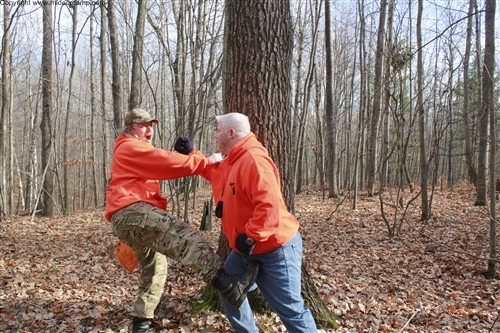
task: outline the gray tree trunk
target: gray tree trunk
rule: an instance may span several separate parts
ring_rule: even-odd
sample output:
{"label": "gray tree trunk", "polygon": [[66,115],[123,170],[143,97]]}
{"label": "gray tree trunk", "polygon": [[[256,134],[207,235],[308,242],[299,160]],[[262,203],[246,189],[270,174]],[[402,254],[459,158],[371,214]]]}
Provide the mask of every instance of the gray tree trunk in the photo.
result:
{"label": "gray tree trunk", "polygon": [[132,57],[132,66],[131,89],[129,101],[129,111],[134,108],[141,107],[142,101],[142,61],[144,42],[144,36],[145,24],[147,13],[147,8],[148,0],[139,0],[138,3],[136,26],[134,37],[134,41]]}
{"label": "gray tree trunk", "polygon": [[122,84],[120,70],[120,62],[118,38],[117,30],[118,28],[116,24],[114,0],[109,0],[108,5],[108,21],[109,25],[110,47],[111,52],[112,74],[112,84],[113,106],[113,119],[115,134],[115,136],[122,126],[122,107],[123,103],[122,98]]}
{"label": "gray tree trunk", "polygon": [[330,0],[325,0],[325,41],[326,73],[325,102],[325,118],[327,133],[326,143],[327,169],[327,178],[330,198],[335,198],[339,197],[337,181],[336,145],[336,119],[333,104],[333,69],[332,60],[331,29],[330,16],[331,18],[330,4]]}
{"label": "gray tree trunk", "polygon": [[379,124],[381,108],[382,90],[382,69],[384,53],[384,48],[385,26],[387,6],[387,0],[381,0],[380,5],[380,11],[377,41],[374,70],[374,85],[373,104],[372,108],[370,134],[368,143],[367,162],[367,175],[368,179],[367,187],[369,196],[373,196],[376,176],[377,166],[376,160]]}
{"label": "gray tree trunk", "polygon": [[[481,104],[478,109],[479,134],[478,151],[478,158],[477,167],[478,176],[476,190],[477,188],[477,196],[475,205],[480,206],[487,206],[487,156],[488,134],[488,118],[489,116],[488,111],[485,107],[484,102],[484,75],[489,75],[486,71],[485,65],[483,62],[482,75],[482,81],[480,95],[482,99]],[[480,39],[478,36],[476,42],[476,46],[480,51]],[[478,71],[480,67],[480,55],[478,55],[477,63]],[[476,33],[479,34],[479,25]],[[486,5],[489,0],[485,0]],[[486,45],[485,47],[485,53],[486,51]],[[485,56],[484,55],[486,61],[486,54]]]}
{"label": "gray tree trunk", "polygon": [[482,107],[485,113],[489,115],[490,119],[489,133],[490,137],[489,175],[490,209],[490,256],[491,260],[488,261],[488,266],[487,277],[494,280],[496,273],[496,265],[497,251],[496,240],[497,236],[496,221],[496,188],[495,183],[496,179],[495,172],[496,142],[494,99],[494,78],[495,56],[495,20],[496,0],[485,0],[485,5],[486,11],[485,16],[485,40],[484,59],[482,77],[483,94],[482,95]]}
{"label": "gray tree trunk", "polygon": [[388,55],[385,62],[385,74],[384,72],[385,81],[384,85],[385,89],[384,97],[383,126],[383,140],[381,150],[380,190],[381,194],[387,184],[387,178],[389,154],[389,136],[390,114],[390,80],[391,68],[390,64],[393,54],[393,21],[395,2],[394,0],[390,0],[388,6],[387,31],[387,51]]}
{"label": "gray tree trunk", "polygon": [[98,207],[99,199],[98,201],[99,190],[98,192],[99,185],[97,174],[96,146],[95,142],[97,138],[96,132],[97,108],[96,88],[95,81],[96,76],[94,54],[95,56],[94,47],[94,19],[92,15],[89,19],[90,41],[89,45],[90,51],[90,101],[91,113],[90,134],[91,138],[90,143],[90,157],[92,172],[92,188],[93,202],[95,207]]}
{"label": "gray tree trunk", "polygon": [[102,116],[102,120],[103,128],[102,126],[103,138],[103,158],[101,171],[102,173],[104,187],[103,185],[101,192],[104,198],[107,184],[109,157],[110,152],[109,145],[109,140],[110,136],[108,116],[107,101],[106,95],[107,91],[106,79],[107,75],[106,67],[106,58],[107,60],[106,51],[107,29],[106,7],[103,5],[100,6],[101,14],[100,49],[101,61],[101,94]]}
{"label": "gray tree trunk", "polygon": [[469,63],[470,59],[472,35],[473,15],[476,0],[470,0],[468,15],[466,42],[466,46],[464,56],[463,85],[464,102],[463,111],[464,137],[465,144],[464,147],[464,153],[466,162],[466,166],[469,179],[470,182],[476,185],[477,181],[477,173],[473,161],[473,156],[471,146],[471,137],[469,117],[469,78]]}
{"label": "gray tree trunk", "polygon": [[417,25],[417,64],[417,108],[419,116],[419,128],[420,150],[420,169],[421,191],[421,219],[426,221],[429,217],[429,211],[428,188],[427,189],[428,181],[428,168],[426,152],[425,109],[423,102],[423,69],[422,46],[421,26],[422,24],[423,0],[418,0]]}
{"label": "gray tree trunk", "polygon": [[78,5],[74,5],[72,8],[73,10],[71,14],[72,16],[72,52],[70,68],[70,72],[66,113],[63,141],[63,196],[64,200],[63,207],[63,213],[66,217],[70,214],[69,193],[68,176],[68,159],[69,147],[68,143],[70,114],[72,110],[73,85],[73,81],[76,62],[76,54],[77,32],[77,12]]}
{"label": "gray tree trunk", "polygon": [[[0,121],[0,204],[0,220],[6,215],[11,213],[9,206],[7,203],[7,196],[10,187],[7,180],[8,165],[7,152],[7,130],[8,114],[10,110],[10,58],[10,30],[9,5],[5,3],[3,4],[4,34],[2,40],[2,67],[1,98]],[[13,197],[10,194],[9,198]]]}
{"label": "gray tree trunk", "polygon": [[42,78],[42,118],[40,127],[41,129],[41,150],[42,158],[41,163],[44,174],[42,190],[42,215],[46,217],[52,217],[54,212],[54,202],[52,197],[54,186],[54,177],[52,169],[53,133],[52,128],[52,119],[51,115],[52,111],[52,40],[53,36],[52,21],[52,5],[42,5],[43,13],[43,34],[42,57],[41,80]]}

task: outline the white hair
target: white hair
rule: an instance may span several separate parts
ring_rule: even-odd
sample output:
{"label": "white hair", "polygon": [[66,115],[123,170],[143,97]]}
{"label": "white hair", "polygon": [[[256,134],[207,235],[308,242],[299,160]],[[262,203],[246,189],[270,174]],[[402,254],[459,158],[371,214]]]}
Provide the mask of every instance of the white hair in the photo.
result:
{"label": "white hair", "polygon": [[239,113],[228,113],[220,116],[216,116],[217,123],[221,125],[225,129],[234,129],[237,134],[242,137],[250,133],[251,130],[249,120],[247,116],[243,114]]}

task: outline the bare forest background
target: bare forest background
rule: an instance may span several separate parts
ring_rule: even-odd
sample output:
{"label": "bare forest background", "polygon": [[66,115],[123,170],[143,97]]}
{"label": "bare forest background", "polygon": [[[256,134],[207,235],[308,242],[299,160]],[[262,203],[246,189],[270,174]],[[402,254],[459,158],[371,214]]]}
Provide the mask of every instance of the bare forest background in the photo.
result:
{"label": "bare forest background", "polygon": [[[477,205],[490,205],[492,230],[496,225],[495,197],[499,160],[496,150],[499,101],[495,43],[499,33],[495,28],[495,1],[455,0],[418,1],[370,0],[290,0],[293,46],[290,79],[290,109],[281,115],[286,132],[279,143],[290,153],[285,161],[275,158],[282,173],[285,195],[290,208],[294,210],[294,195],[309,185],[321,186],[324,197],[351,196],[354,208],[360,190],[375,197],[388,187],[398,190],[392,205],[406,206],[402,193],[411,193],[413,198],[422,202],[422,220],[431,216],[434,188],[466,181],[475,184]],[[214,115],[224,114],[225,38],[225,22],[236,12],[225,13],[225,2],[214,0],[136,1],[113,1],[92,2],[85,1],[38,5],[33,2],[3,2],[1,57],[2,75],[0,131],[0,218],[10,215],[64,216],[76,211],[103,206],[114,138],[123,125],[124,114],[137,105],[147,110],[161,122],[155,129],[154,146],[170,150],[177,135],[188,135],[206,156],[216,151]],[[169,198],[169,209],[186,219],[189,208],[188,196],[195,191],[201,179],[194,178],[163,182],[162,188]],[[252,122],[270,131],[274,128],[264,114]],[[491,259],[495,259],[496,233],[491,236]],[[389,234],[397,231],[388,223]]]}

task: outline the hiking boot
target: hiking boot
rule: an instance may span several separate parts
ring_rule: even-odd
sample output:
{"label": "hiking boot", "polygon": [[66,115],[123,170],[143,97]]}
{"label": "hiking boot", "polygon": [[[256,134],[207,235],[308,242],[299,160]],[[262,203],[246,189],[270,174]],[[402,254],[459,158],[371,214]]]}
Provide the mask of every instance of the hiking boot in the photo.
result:
{"label": "hiking boot", "polygon": [[232,277],[225,273],[224,269],[219,270],[211,283],[213,287],[220,291],[220,292],[230,304],[239,308],[245,299],[249,290],[255,281],[256,280],[259,268],[259,263],[256,261],[251,261],[244,275],[237,277]]}
{"label": "hiking boot", "polygon": [[149,329],[149,319],[145,318],[143,318],[133,317],[132,326],[132,333],[152,333],[154,332]]}

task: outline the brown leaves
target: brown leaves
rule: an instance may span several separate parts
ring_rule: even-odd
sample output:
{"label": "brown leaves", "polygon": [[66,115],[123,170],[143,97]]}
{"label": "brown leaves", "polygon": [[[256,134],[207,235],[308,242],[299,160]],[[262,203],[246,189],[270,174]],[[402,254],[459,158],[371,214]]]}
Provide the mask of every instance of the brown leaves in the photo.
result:
{"label": "brown leaves", "polygon": [[[357,212],[351,209],[352,203],[347,200],[338,208],[339,199],[329,199],[321,202],[314,198],[301,195],[297,201],[297,214],[302,226],[302,233],[309,239],[304,243],[307,265],[321,294],[330,294],[324,300],[343,319],[341,328],[336,332],[398,332],[401,328],[405,332],[488,332],[500,311],[498,295],[499,281],[486,281],[481,273],[486,269],[487,263],[464,253],[469,252],[479,256],[488,256],[488,223],[480,220],[485,208],[474,207],[473,189],[469,186],[462,184],[451,191],[438,191],[435,195],[433,205],[433,217],[428,221],[420,223],[418,202],[413,200],[400,232],[394,239],[389,239],[387,229],[380,215],[380,204],[378,199],[359,197]],[[302,207],[314,205],[318,211],[314,217]],[[389,201],[397,196],[388,192],[383,199]],[[338,209],[329,222],[325,220],[333,209]],[[396,204],[385,213],[395,216]],[[324,287],[327,283],[333,286],[327,293]],[[500,329],[498,321],[492,331]],[[319,274],[327,278],[318,279]]]}
{"label": "brown leaves", "polygon": [[[339,205],[343,198],[322,200],[321,192],[311,189],[296,198],[296,216],[300,219],[304,246],[305,263],[320,295],[330,309],[342,317],[340,332],[479,332],[489,332],[500,311],[499,280],[487,281],[481,274],[488,264],[459,251],[488,256],[488,219],[484,208],[474,207],[473,188],[461,184],[452,190],[435,192],[432,220],[419,222],[418,199],[412,202],[399,235],[393,239],[388,238],[387,228],[380,215],[379,200],[359,196],[357,211],[351,210],[352,202],[348,199]],[[121,268],[113,255],[117,239],[113,236],[110,223],[104,220],[102,211],[75,214],[69,218],[37,219],[30,223],[30,217],[9,217],[0,226],[0,332],[128,332],[131,324],[130,314],[137,291],[137,272],[130,274]],[[204,285],[200,276],[170,260],[164,295],[152,325],[156,331],[166,333],[193,332],[233,332],[222,313],[191,314],[191,305],[199,301]],[[278,317],[257,315],[256,322],[262,332],[286,332]],[[203,199],[209,192],[205,189],[198,197],[199,206],[191,212],[191,221],[201,220]],[[212,233],[204,233],[216,248],[220,226],[214,222]],[[398,207],[395,203],[393,208],[388,207],[387,215],[398,218],[394,211]],[[491,331],[499,331],[500,323],[496,322]],[[388,194],[387,203],[398,196]]]}

